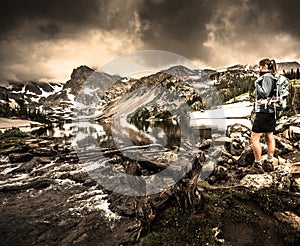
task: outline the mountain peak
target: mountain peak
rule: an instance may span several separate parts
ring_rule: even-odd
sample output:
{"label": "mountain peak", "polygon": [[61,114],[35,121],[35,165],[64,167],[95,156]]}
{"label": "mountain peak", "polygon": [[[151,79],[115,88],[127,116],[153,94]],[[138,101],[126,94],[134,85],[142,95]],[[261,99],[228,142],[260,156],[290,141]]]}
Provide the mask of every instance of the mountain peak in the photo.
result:
{"label": "mountain peak", "polygon": [[189,76],[198,75],[199,72],[197,72],[186,67],[182,65],[176,65],[164,70],[160,71],[166,73],[173,75],[174,76],[184,77]]}
{"label": "mountain peak", "polygon": [[85,65],[81,65],[83,66],[80,66],[75,69],[73,69],[73,71],[71,75],[71,79],[79,78],[80,77],[84,77],[86,78],[91,75],[94,71],[94,70]]}

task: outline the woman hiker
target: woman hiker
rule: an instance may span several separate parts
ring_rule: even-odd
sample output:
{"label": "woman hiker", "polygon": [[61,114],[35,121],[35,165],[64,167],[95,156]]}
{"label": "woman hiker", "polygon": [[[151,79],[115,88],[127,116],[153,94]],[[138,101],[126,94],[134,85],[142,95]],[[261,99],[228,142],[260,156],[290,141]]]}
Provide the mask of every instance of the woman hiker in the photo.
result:
{"label": "woman hiker", "polygon": [[[257,168],[258,172],[262,173],[265,171],[271,171],[274,169],[273,164],[273,158],[275,150],[275,141],[273,135],[274,130],[275,132],[276,121],[274,108],[270,104],[269,106],[270,99],[273,95],[274,88],[275,82],[275,75],[277,72],[277,68],[275,60],[273,60],[266,58],[259,61],[259,70],[260,76],[255,82],[255,110],[256,114],[252,129],[251,141],[253,153],[255,158],[254,167]],[[261,156],[262,152],[260,144],[260,138],[263,133],[267,144],[267,152],[268,156],[264,163],[262,163]]]}

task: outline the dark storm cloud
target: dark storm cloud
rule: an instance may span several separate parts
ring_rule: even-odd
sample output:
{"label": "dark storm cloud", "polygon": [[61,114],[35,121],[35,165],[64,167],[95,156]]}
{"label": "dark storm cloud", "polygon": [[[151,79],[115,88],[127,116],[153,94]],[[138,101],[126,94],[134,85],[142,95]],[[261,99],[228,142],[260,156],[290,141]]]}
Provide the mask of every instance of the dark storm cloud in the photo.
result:
{"label": "dark storm cloud", "polygon": [[[93,18],[97,15],[97,11],[99,2],[95,0],[90,1],[78,0],[79,1],[66,0],[62,1],[58,0],[45,1],[41,0],[8,0],[2,1],[0,13],[0,18],[1,38],[7,37],[13,32],[19,29],[25,23],[39,23],[45,21],[50,22],[45,26],[40,26],[41,31],[47,31],[53,32],[53,27],[56,26],[56,31],[59,29],[55,23],[57,23],[61,25],[70,23],[73,25],[83,26],[92,23]],[[35,29],[35,26],[31,27]]]}
{"label": "dark storm cloud", "polygon": [[[298,38],[300,31],[298,27],[300,2],[291,0],[285,1],[277,0],[256,0],[252,1],[246,0],[226,0],[204,1],[166,0],[154,1],[144,1],[140,8],[139,12],[142,26],[142,32],[141,37],[146,46],[156,49],[162,49],[175,52],[193,59],[196,58],[210,61],[209,56],[216,55],[204,44],[209,39],[209,35],[213,34],[217,42],[239,47],[243,43],[245,48],[255,51],[261,36],[285,34]],[[266,40],[271,46],[272,40]]]}
{"label": "dark storm cloud", "polygon": [[160,1],[143,1],[139,9],[139,13],[142,29],[141,37],[146,46],[156,49],[161,49],[181,54],[190,57],[190,58],[198,56],[206,52],[203,46],[203,42],[207,39],[208,34],[205,26],[210,19],[212,14],[212,7],[209,1],[204,1],[192,0],[188,1],[182,0],[164,0]]}
{"label": "dark storm cloud", "polygon": [[[231,21],[233,25],[237,26],[240,31],[247,31],[248,33],[257,29],[266,33],[274,33],[276,36],[276,32],[284,32],[297,37],[300,35],[300,31],[298,25],[300,22],[300,17],[299,13],[300,5],[300,1],[288,0],[283,1],[279,0],[263,0],[265,1],[257,0],[253,0],[249,1],[245,0],[246,1],[235,1],[237,9],[240,9],[240,14],[235,16],[236,20]],[[226,1],[222,1],[229,6],[233,2],[232,0]],[[242,9],[239,7],[243,5],[247,5],[249,7]]]}
{"label": "dark storm cloud", "polygon": [[60,30],[59,26],[53,23],[48,23],[44,25],[41,25],[38,27],[41,32],[48,34],[49,38],[51,38],[56,37],[54,36],[60,32]]}
{"label": "dark storm cloud", "polygon": [[299,37],[300,35],[300,31],[298,26],[300,22],[300,17],[299,13],[300,5],[300,1],[288,0],[283,1],[277,0],[278,1],[266,0],[262,1],[256,0],[252,2],[257,6],[258,14],[262,12],[267,15],[268,14],[275,14],[275,20],[271,17],[268,23],[271,27],[273,25],[277,30],[284,31],[292,35]]}
{"label": "dark storm cloud", "polygon": [[[224,63],[230,59],[234,62],[248,62],[253,62],[253,56],[274,56],[280,59],[285,59],[290,56],[299,57],[297,53],[296,44],[299,40],[299,31],[297,27],[299,22],[299,14],[297,14],[299,3],[294,1],[254,0],[251,1],[247,0],[240,1],[228,0],[218,1],[215,7],[208,29],[211,34],[209,42],[211,53],[219,54],[223,52],[224,56],[219,55],[220,59]],[[208,57],[207,62],[216,62],[215,57]]]}
{"label": "dark storm cloud", "polygon": [[[41,39],[45,33],[51,36],[61,37],[68,36],[73,33],[75,35],[85,29],[97,28],[107,30],[126,28],[128,25],[127,21],[128,19],[127,15],[132,17],[132,13],[129,14],[130,8],[123,8],[129,5],[125,1],[117,0],[113,1],[107,0],[53,0],[49,1],[45,0],[7,0],[1,2],[0,17],[0,29],[1,27],[0,39],[5,39],[16,34],[22,33],[22,29],[26,23],[31,26],[31,30],[26,30],[29,37],[32,32],[37,39],[36,29],[41,32]],[[124,13],[121,9],[125,9],[128,13]]]}

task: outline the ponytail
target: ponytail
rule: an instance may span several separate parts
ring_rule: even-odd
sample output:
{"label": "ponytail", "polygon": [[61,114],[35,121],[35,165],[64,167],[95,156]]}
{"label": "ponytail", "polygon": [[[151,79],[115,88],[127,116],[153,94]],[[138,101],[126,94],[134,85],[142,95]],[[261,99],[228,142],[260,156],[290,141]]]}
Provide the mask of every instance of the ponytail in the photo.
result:
{"label": "ponytail", "polygon": [[264,66],[266,66],[267,65],[269,70],[274,74],[277,74],[277,67],[276,63],[274,59],[270,60],[269,58],[264,58],[266,59],[262,59],[259,63],[259,65]]}
{"label": "ponytail", "polygon": [[273,59],[271,60],[270,61],[270,66],[268,66],[271,71],[272,69],[272,71],[273,74],[277,74],[277,65],[274,59]]}

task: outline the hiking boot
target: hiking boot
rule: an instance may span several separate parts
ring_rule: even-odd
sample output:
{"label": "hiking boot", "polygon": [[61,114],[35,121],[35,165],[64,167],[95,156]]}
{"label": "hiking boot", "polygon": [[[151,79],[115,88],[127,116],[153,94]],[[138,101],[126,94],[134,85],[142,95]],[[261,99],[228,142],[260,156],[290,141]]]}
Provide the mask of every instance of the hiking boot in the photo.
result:
{"label": "hiking boot", "polygon": [[274,171],[274,167],[272,158],[271,160],[269,160],[268,159],[264,161],[262,166],[264,170],[264,171],[269,172]]}
{"label": "hiking boot", "polygon": [[264,173],[264,170],[261,163],[259,162],[254,162],[254,165],[253,165],[255,172],[256,172],[260,174]]}

